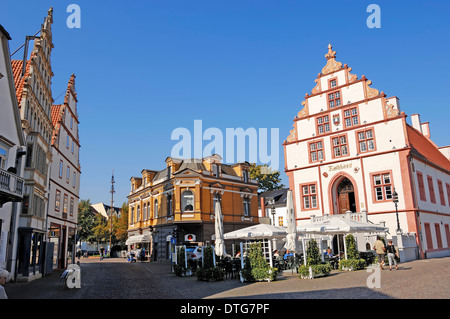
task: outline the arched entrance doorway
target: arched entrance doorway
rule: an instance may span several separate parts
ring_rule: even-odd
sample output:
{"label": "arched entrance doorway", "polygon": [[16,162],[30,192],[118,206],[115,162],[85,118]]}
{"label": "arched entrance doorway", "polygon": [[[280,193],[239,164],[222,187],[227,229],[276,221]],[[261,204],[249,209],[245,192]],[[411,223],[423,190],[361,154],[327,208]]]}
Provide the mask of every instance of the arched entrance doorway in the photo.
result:
{"label": "arched entrance doorway", "polygon": [[344,214],[348,211],[357,212],[357,203],[359,202],[358,191],[355,182],[352,177],[344,173],[342,173],[334,177],[334,178],[330,183],[330,187],[329,191],[330,197],[330,214]]}
{"label": "arched entrance doorway", "polygon": [[352,183],[348,178],[344,177],[340,182],[337,187],[338,209],[338,214],[343,214],[349,211],[356,212],[356,205],[355,198],[354,187]]}

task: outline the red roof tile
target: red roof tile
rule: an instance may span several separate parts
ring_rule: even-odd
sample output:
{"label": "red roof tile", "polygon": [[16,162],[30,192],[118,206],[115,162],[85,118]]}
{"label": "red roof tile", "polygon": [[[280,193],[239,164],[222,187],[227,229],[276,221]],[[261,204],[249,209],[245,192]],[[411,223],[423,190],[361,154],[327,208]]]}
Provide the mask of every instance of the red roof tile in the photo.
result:
{"label": "red roof tile", "polygon": [[447,159],[445,155],[441,153],[431,140],[424,136],[418,131],[411,126],[407,124],[407,132],[410,146],[412,147],[412,153],[418,157],[428,161],[450,172],[450,160]]}
{"label": "red roof tile", "polygon": [[29,74],[30,70],[30,60],[27,61],[25,74],[22,78],[21,74],[22,76],[23,61],[21,60],[11,60],[12,69],[13,71],[13,75],[18,103],[20,109],[22,96],[23,88],[25,80]]}

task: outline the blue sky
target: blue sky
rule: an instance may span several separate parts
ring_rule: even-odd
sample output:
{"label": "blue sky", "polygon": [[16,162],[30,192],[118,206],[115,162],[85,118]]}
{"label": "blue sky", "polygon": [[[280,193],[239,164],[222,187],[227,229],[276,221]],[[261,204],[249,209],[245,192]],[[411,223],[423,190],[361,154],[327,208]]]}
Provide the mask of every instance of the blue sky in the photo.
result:
{"label": "blue sky", "polygon": [[[139,0],[127,1],[31,1],[3,0],[0,15],[0,23],[11,35],[10,47],[12,52],[23,43],[25,37],[38,31],[49,7],[54,6],[52,68],[54,74],[52,88],[55,103],[60,103],[70,75],[76,73],[80,140],[81,182],[80,197],[95,202],[110,202],[110,177],[114,169],[116,182],[115,204],[119,206],[125,201],[130,189],[129,178],[139,176],[142,169],[164,169],[164,161],[177,141],[170,140],[172,131],[181,126],[193,131],[194,120],[202,120],[203,128],[217,127],[225,133],[225,128],[279,128],[280,144],[286,138],[305,94],[314,87],[314,80],[324,65],[328,42],[337,53],[337,60],[350,66],[359,77],[363,74],[373,82],[372,87],[389,95],[399,97],[401,108],[408,115],[419,113],[422,121],[430,121],[432,139],[440,146],[449,145],[448,123],[449,111],[448,92],[450,67],[448,63],[450,24],[450,1],[437,1],[296,1],[292,0],[218,1]],[[81,7],[81,29],[71,29],[66,26],[67,6],[73,2]],[[367,5],[378,4],[381,10],[381,29],[367,28]],[[283,148],[279,146],[280,171],[284,169]],[[23,50],[12,57],[21,60]],[[288,181],[283,171],[283,182],[287,185]]]}

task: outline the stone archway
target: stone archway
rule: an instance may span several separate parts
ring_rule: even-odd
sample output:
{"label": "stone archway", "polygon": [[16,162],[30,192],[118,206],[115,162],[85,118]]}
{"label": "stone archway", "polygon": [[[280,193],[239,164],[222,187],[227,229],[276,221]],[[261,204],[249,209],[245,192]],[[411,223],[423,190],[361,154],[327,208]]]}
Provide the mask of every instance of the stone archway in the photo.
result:
{"label": "stone archway", "polygon": [[358,191],[357,185],[354,179],[349,175],[345,173],[341,172],[334,177],[330,182],[329,187],[330,210],[330,214],[343,214],[348,211],[357,212],[359,200]]}

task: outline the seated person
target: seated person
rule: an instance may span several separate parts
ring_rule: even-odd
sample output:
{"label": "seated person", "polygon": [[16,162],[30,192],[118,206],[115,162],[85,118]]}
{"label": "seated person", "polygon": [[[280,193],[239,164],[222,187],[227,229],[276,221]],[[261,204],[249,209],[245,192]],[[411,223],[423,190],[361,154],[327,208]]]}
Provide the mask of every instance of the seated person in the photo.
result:
{"label": "seated person", "polygon": [[329,247],[327,251],[325,254],[325,256],[328,256],[329,258],[333,258],[334,256],[332,253],[331,249]]}
{"label": "seated person", "polygon": [[286,260],[287,259],[292,256],[293,256],[293,253],[291,253],[288,251],[286,251],[286,253],[283,258]]}

